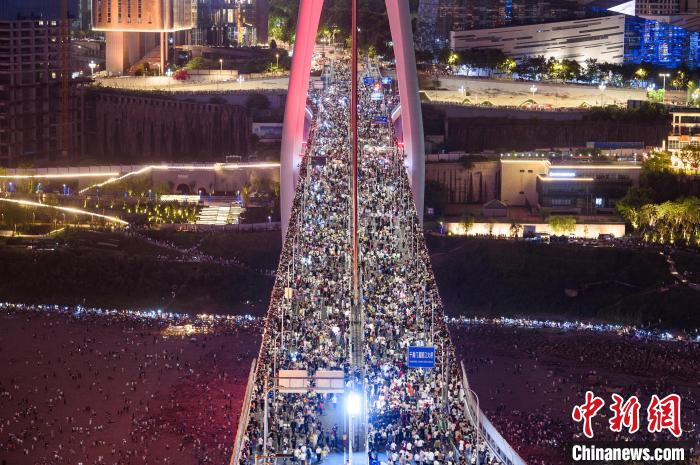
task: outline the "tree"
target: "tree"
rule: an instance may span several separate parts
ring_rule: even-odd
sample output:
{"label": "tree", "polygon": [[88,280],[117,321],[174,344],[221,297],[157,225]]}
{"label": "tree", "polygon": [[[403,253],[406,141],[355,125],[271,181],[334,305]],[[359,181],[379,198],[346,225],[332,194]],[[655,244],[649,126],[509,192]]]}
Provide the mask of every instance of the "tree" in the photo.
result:
{"label": "tree", "polygon": [[700,147],[696,145],[687,145],[679,152],[678,157],[681,162],[682,162],[685,169],[689,169],[693,171],[697,174],[700,167]]}
{"label": "tree", "polygon": [[688,83],[687,90],[687,101],[688,105],[694,106],[698,106],[700,103],[700,89],[697,83],[691,81]]}
{"label": "tree", "polygon": [[471,215],[462,214],[459,225],[460,223],[461,234],[466,235],[470,231],[473,226],[475,221],[473,216]]}
{"label": "tree", "polygon": [[684,87],[688,84],[688,80],[687,76],[685,72],[681,70],[678,70],[672,80],[670,84],[678,90]]}
{"label": "tree", "polygon": [[644,161],[643,165],[643,169],[645,173],[655,173],[670,172],[672,169],[672,156],[670,152],[666,151],[655,151],[651,153],[648,159]]}
{"label": "tree", "polygon": [[656,103],[662,103],[665,99],[665,90],[663,89],[657,89],[659,90],[652,89],[648,89],[647,92],[647,98],[649,102]]}
{"label": "tree", "polygon": [[192,70],[211,69],[211,62],[203,57],[194,57],[183,67],[187,70]]}
{"label": "tree", "polygon": [[370,45],[367,49],[367,56],[371,59],[373,59],[377,57],[377,49],[374,45]]}
{"label": "tree", "polygon": [[600,68],[597,59],[592,58],[588,58],[585,62],[586,67],[585,70],[585,78],[590,81],[598,80],[600,76]]}
{"label": "tree", "polygon": [[640,227],[641,221],[642,207],[651,203],[655,192],[648,188],[636,187],[631,187],[623,198],[616,203],[616,210],[625,221],[629,222],[635,230]]}
{"label": "tree", "polygon": [[523,225],[516,222],[512,222],[510,226],[509,230],[512,238],[517,238],[520,234],[520,233],[523,229]]}
{"label": "tree", "polygon": [[572,216],[550,216],[548,222],[552,232],[564,234],[574,232],[577,221],[576,223],[576,218]]}
{"label": "tree", "polygon": [[645,68],[641,67],[635,71],[635,78],[639,81],[645,81],[648,75],[648,72]]}
{"label": "tree", "polygon": [[269,24],[268,29],[269,27],[268,33],[271,38],[277,42],[290,42],[290,34],[289,27],[287,19],[281,16],[275,15],[270,15],[268,23]]}
{"label": "tree", "polygon": [[461,54],[457,52],[453,51],[446,47],[441,49],[438,56],[440,63],[451,66],[457,66],[463,62],[463,58]]}
{"label": "tree", "polygon": [[564,80],[567,78],[569,71],[568,64],[562,61],[561,62],[553,58],[549,58],[547,66],[547,73],[550,78],[557,80]]}
{"label": "tree", "polygon": [[515,71],[517,64],[517,63],[513,58],[507,57],[499,63],[498,67],[499,71],[500,71],[505,74],[511,74]]}

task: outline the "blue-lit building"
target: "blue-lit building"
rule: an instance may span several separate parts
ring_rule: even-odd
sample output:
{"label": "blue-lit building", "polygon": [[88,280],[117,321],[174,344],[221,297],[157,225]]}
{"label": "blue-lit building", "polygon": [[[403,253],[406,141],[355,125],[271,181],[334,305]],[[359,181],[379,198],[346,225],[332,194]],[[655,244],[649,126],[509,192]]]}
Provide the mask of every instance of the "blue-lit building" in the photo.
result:
{"label": "blue-lit building", "polygon": [[700,33],[669,23],[630,15],[600,10],[593,12],[599,15],[583,19],[484,29],[475,29],[451,32],[450,45],[453,50],[478,49],[498,49],[517,60],[532,56],[542,56],[548,58],[577,60],[582,64],[591,57],[602,63],[649,63],[674,69],[684,63],[691,68],[700,68]]}
{"label": "blue-lit building", "polygon": [[691,68],[697,68],[700,64],[699,33],[690,31],[681,27],[663,22],[635,16],[626,16],[625,21],[624,50],[624,63],[640,63],[644,62],[671,68],[675,68],[684,63]]}

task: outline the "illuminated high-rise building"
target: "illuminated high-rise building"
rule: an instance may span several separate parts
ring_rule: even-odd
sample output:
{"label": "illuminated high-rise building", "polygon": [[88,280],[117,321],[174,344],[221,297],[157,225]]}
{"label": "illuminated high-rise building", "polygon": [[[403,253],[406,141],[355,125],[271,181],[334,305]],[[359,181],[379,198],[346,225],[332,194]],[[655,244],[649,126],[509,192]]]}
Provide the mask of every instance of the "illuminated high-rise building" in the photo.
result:
{"label": "illuminated high-rise building", "polygon": [[37,0],[10,0],[0,2],[0,58],[0,102],[0,167],[15,167],[21,163],[51,163],[68,160],[80,150],[80,99],[76,98],[78,81],[71,78],[72,67],[69,54],[64,52],[70,48],[70,19],[63,18],[53,2],[41,2]]}
{"label": "illuminated high-rise building", "polygon": [[121,74],[141,59],[153,49],[159,48],[160,56],[160,71],[163,72],[168,59],[169,33],[186,30],[193,28],[192,0],[92,0],[93,30],[105,32],[106,45],[107,71],[116,74]]}

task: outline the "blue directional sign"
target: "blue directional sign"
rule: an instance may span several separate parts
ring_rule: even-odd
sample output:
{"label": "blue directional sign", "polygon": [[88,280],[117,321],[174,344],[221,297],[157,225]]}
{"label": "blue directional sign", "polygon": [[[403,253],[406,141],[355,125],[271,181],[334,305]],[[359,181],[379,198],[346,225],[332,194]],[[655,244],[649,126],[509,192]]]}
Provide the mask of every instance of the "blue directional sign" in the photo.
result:
{"label": "blue directional sign", "polygon": [[363,79],[363,81],[366,86],[370,86],[374,84],[375,82],[375,78],[371,76],[365,76]]}
{"label": "blue directional sign", "polygon": [[374,120],[373,118],[375,124],[387,124],[388,122],[388,117],[386,116],[374,116]]}
{"label": "blue directional sign", "polygon": [[435,346],[409,346],[408,351],[408,368],[435,368]]}

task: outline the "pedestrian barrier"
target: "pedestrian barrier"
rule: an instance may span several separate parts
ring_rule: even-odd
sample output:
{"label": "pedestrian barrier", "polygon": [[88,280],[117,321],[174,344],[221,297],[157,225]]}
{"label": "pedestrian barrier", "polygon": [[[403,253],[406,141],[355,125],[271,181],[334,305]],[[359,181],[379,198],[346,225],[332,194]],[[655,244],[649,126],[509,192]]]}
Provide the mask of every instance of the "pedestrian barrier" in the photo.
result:
{"label": "pedestrian barrier", "polygon": [[471,420],[472,424],[499,462],[505,465],[527,465],[526,463],[498,431],[483,412],[478,403],[470,388],[463,362],[461,364],[463,380],[463,385],[465,389],[465,408],[467,412],[467,417]]}
{"label": "pedestrian barrier", "polygon": [[234,445],[229,465],[239,464],[242,450],[245,446],[243,439],[245,436],[249,421],[251,398],[252,400],[252,394],[255,384],[256,359],[253,359],[250,370],[246,389],[241,412],[239,419]]}

